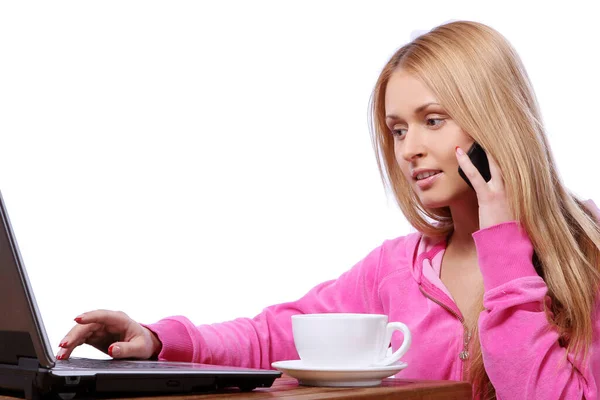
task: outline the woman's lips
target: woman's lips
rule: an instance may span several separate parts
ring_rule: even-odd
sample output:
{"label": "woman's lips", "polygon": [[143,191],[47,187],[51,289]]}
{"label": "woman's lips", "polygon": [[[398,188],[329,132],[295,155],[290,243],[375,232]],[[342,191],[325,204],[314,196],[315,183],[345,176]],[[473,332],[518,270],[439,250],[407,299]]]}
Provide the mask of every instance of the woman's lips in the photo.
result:
{"label": "woman's lips", "polygon": [[435,181],[444,173],[440,171],[440,172],[427,178],[419,180],[416,180],[416,183],[421,190],[424,190],[430,188],[435,182]]}

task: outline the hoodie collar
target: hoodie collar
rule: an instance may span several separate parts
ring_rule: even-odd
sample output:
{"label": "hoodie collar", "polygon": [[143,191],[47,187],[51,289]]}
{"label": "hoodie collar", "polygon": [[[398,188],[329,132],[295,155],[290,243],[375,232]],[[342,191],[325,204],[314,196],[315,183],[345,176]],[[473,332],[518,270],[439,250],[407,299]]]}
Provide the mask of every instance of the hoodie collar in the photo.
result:
{"label": "hoodie collar", "polygon": [[414,246],[413,254],[412,273],[418,284],[421,284],[423,280],[423,266],[425,261],[428,260],[431,264],[437,254],[441,251],[445,250],[447,245],[447,239],[434,239],[420,234]]}

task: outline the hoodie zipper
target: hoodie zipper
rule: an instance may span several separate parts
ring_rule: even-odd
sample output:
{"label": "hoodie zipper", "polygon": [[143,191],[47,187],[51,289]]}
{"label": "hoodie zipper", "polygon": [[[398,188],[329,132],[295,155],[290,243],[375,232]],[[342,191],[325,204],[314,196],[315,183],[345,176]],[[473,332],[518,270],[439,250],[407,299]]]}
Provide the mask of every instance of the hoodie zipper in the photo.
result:
{"label": "hoodie zipper", "polygon": [[464,380],[465,370],[467,361],[469,357],[469,353],[468,349],[471,337],[471,333],[467,326],[465,325],[464,318],[446,305],[440,301],[436,299],[427,293],[423,288],[421,284],[419,284],[419,288],[423,295],[449,312],[453,315],[460,321],[462,325],[464,330],[463,335],[463,349],[459,352],[458,356],[463,362],[462,374],[461,378]]}

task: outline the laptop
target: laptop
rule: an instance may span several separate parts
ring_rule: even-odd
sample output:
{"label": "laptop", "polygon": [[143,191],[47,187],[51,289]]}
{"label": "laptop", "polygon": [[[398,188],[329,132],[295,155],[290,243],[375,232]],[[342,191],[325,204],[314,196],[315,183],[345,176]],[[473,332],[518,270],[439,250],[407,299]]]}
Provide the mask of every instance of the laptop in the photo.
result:
{"label": "laptop", "polygon": [[263,387],[270,387],[276,378],[282,375],[279,371],[176,362],[121,360],[98,360],[79,358],[72,358],[68,360],[56,360],[51,348],[37,304],[22,260],[1,193],[0,195],[0,393],[33,399],[50,396],[67,399],[81,397],[105,397],[109,395],[148,395],[214,392],[224,388],[238,388],[244,392]]}

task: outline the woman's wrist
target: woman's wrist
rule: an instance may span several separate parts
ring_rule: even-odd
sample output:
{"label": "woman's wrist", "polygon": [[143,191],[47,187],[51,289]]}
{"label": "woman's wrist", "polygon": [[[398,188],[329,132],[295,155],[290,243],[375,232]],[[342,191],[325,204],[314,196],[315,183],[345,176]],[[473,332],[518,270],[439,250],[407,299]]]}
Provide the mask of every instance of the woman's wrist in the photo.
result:
{"label": "woman's wrist", "polygon": [[149,333],[150,339],[151,337],[152,347],[152,353],[150,359],[157,360],[160,353],[162,349],[162,343],[159,339],[157,335],[151,330],[145,327],[144,327]]}

